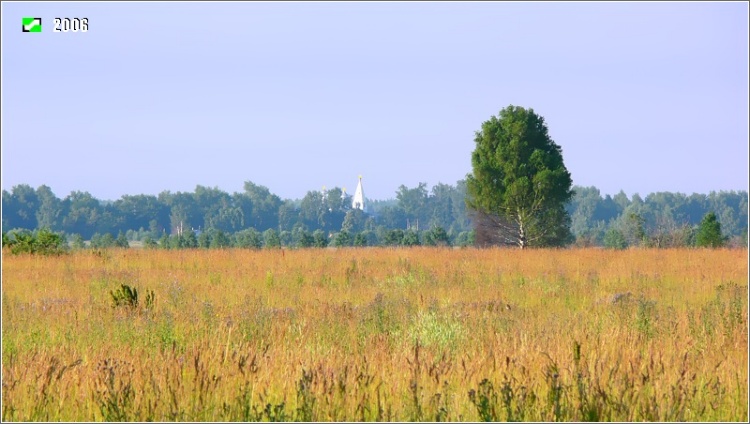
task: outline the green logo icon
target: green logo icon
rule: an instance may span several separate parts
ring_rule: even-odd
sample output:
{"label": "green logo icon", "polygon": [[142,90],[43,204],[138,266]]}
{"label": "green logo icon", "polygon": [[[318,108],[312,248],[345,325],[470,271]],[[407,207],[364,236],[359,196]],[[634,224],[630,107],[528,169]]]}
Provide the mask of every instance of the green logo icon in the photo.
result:
{"label": "green logo icon", "polygon": [[24,17],[22,19],[22,32],[42,32],[42,18]]}

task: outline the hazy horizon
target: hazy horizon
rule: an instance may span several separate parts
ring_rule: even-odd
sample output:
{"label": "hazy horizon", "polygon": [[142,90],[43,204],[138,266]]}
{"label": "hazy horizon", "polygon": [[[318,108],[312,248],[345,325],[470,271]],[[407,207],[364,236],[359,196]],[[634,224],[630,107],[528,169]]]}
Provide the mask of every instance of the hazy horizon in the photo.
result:
{"label": "hazy horizon", "polygon": [[[604,196],[624,191],[629,197],[665,191],[685,194],[748,190],[748,6],[746,2],[616,3],[60,3],[2,2],[2,189],[10,191],[16,184],[48,185],[60,199],[75,191],[87,191],[99,200],[115,200],[127,195],[190,192],[198,185],[241,193],[245,181],[256,183],[285,199],[300,199],[309,191],[344,186],[351,195],[361,174],[366,196],[372,200],[391,200],[401,184],[413,189],[420,182],[454,184],[470,173],[474,134],[486,120],[510,104],[531,108],[545,118],[552,139],[562,147],[564,160],[576,186],[596,186]],[[53,17],[88,17],[90,30],[85,33],[52,33]],[[43,33],[22,33],[19,21],[26,16],[43,18]]]}
{"label": "hazy horizon", "polygon": [[[747,193],[748,189],[724,190],[711,190],[704,192],[696,192],[670,191],[668,190],[656,192],[638,192],[628,193],[623,190],[619,190],[613,193],[605,193],[598,187],[589,185],[585,186],[578,185],[574,183],[573,187],[582,187],[586,188],[593,187],[599,190],[603,199],[607,196],[613,197],[621,191],[627,195],[628,199],[632,200],[634,195],[638,195],[641,199],[645,199],[648,195],[656,193],[667,192],[675,194],[682,194],[688,196],[695,194],[708,195],[712,193],[729,192]],[[167,192],[175,193],[180,192],[185,192],[190,193],[195,192],[195,186],[191,189],[185,190],[175,190],[165,189],[150,193],[141,192],[135,193],[124,193],[116,198],[102,198],[97,196],[93,193],[89,192],[93,197],[100,201],[107,202],[113,202],[125,196],[148,195],[158,196],[160,193]],[[283,200],[301,201],[309,191],[318,191],[323,189],[323,185],[320,189],[310,188],[301,197],[285,197],[274,191],[272,187],[267,187],[271,194],[277,195]],[[366,201],[389,201],[396,200],[397,188],[394,190],[393,195],[383,198],[374,198],[368,195],[366,185],[363,183]],[[51,184],[41,184],[38,186],[30,185],[36,190],[42,185],[48,186],[59,199],[63,199],[72,193],[58,193]],[[240,193],[244,192],[243,183],[239,189],[226,189],[219,187],[217,188],[229,194]],[[326,189],[342,188],[342,185],[326,185]],[[345,186],[347,195],[354,196],[354,189],[350,189]],[[450,183],[448,182],[440,182],[437,184],[447,184],[455,187],[458,181]],[[213,189],[218,187],[202,184],[196,184],[200,186]],[[429,193],[434,185],[428,183],[427,187]],[[410,189],[416,188],[418,184],[407,186]],[[2,189],[12,192],[12,187]],[[72,191],[87,192],[87,190],[74,190]],[[19,184],[28,184],[22,182]],[[356,187],[356,183],[352,186]]]}

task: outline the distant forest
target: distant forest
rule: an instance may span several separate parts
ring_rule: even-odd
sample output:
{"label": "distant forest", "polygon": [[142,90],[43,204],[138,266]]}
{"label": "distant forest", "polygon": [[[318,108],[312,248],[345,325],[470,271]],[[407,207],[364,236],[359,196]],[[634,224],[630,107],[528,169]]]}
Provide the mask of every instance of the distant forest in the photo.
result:
{"label": "distant forest", "polygon": [[[127,246],[133,242],[148,247],[178,248],[183,247],[300,247],[400,245],[444,245],[465,246],[474,244],[472,216],[465,206],[466,184],[462,179],[454,185],[436,184],[430,191],[424,182],[413,188],[401,185],[392,200],[366,200],[366,212],[352,208],[351,196],[337,187],[326,191],[309,191],[304,198],[295,200],[282,199],[263,186],[245,181],[243,192],[228,193],[216,188],[197,186],[193,192],[163,192],[158,195],[126,195],[116,201],[100,201],[87,192],[74,191],[61,200],[45,184],[37,188],[22,184],[2,193],[2,232],[9,234],[45,228],[64,235],[73,246]],[[643,198],[636,194],[630,198],[622,192],[614,196],[602,196],[597,188],[576,186],[574,198],[566,207],[570,215],[574,245],[615,247],[620,248],[631,246],[672,247],[693,245],[697,226],[708,212],[715,213],[728,244],[734,246],[747,246],[748,195],[746,191],[715,192],[689,195],[667,192],[652,193]]]}

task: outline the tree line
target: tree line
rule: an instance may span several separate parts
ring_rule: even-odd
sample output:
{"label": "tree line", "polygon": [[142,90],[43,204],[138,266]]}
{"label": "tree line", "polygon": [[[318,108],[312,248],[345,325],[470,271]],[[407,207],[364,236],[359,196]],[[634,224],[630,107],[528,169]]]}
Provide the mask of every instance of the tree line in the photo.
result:
{"label": "tree line", "polygon": [[629,198],[622,191],[614,196],[602,196],[596,187],[574,187],[575,194],[566,207],[571,219],[571,231],[574,235],[576,244],[582,246],[602,246],[616,248],[623,248],[631,246],[652,247],[677,247],[701,245],[701,230],[712,220],[720,226],[722,241],[733,246],[748,246],[748,191],[725,191],[687,195],[680,193],[662,192],[652,193],[643,198],[636,194]]}
{"label": "tree line", "polygon": [[[63,235],[71,246],[125,247],[135,240],[146,247],[166,248],[219,247],[246,247],[250,248],[403,245],[443,245],[468,246],[479,242],[481,218],[466,208],[467,186],[465,179],[453,184],[438,184],[429,189],[425,182],[413,187],[399,186],[394,199],[367,202],[368,213],[351,207],[351,197],[337,187],[326,191],[309,191],[301,200],[282,199],[263,186],[245,182],[243,191],[230,194],[217,188],[199,186],[192,192],[163,192],[158,195],[126,195],[115,201],[101,201],[86,192],[75,191],[60,199],[44,184],[37,189],[22,183],[2,192],[2,229],[4,236],[44,229]],[[632,246],[659,247],[691,246],[697,244],[701,222],[710,213],[721,227],[722,241],[737,246],[747,246],[748,195],[746,191],[726,191],[687,195],[668,192],[652,193],[643,198],[636,194],[629,198],[625,193],[602,196],[598,188],[574,186],[570,200],[564,204],[570,219],[570,236],[564,244],[621,248]]]}
{"label": "tree line", "polygon": [[461,182],[455,186],[439,183],[428,192],[426,183],[420,183],[416,188],[399,187],[394,200],[368,202],[368,213],[352,208],[352,197],[337,187],[323,191],[309,191],[301,200],[282,199],[263,186],[245,181],[244,191],[230,194],[217,188],[199,186],[192,192],[163,192],[158,195],[126,195],[115,201],[100,201],[87,192],[75,191],[63,199],[58,198],[46,184],[35,189],[25,184],[14,186],[10,192],[3,190],[2,205],[3,209],[2,224],[3,234],[44,228],[67,235],[72,245],[80,245],[87,239],[92,246],[124,246],[127,241],[141,241],[145,246],[186,247],[228,247],[292,246],[365,245],[470,244],[471,227],[465,216],[463,197],[465,189]]}

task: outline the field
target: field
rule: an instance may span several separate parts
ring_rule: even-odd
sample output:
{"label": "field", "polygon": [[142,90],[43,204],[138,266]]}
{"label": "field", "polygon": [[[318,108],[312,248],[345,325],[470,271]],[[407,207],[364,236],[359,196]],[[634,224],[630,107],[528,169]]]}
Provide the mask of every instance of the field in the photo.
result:
{"label": "field", "polygon": [[[205,421],[413,421],[748,421],[748,250],[607,250],[407,249],[368,248],[335,250],[121,250],[87,251],[56,257],[2,255],[2,421],[156,420]],[[123,292],[123,284],[138,290],[138,299]]]}

